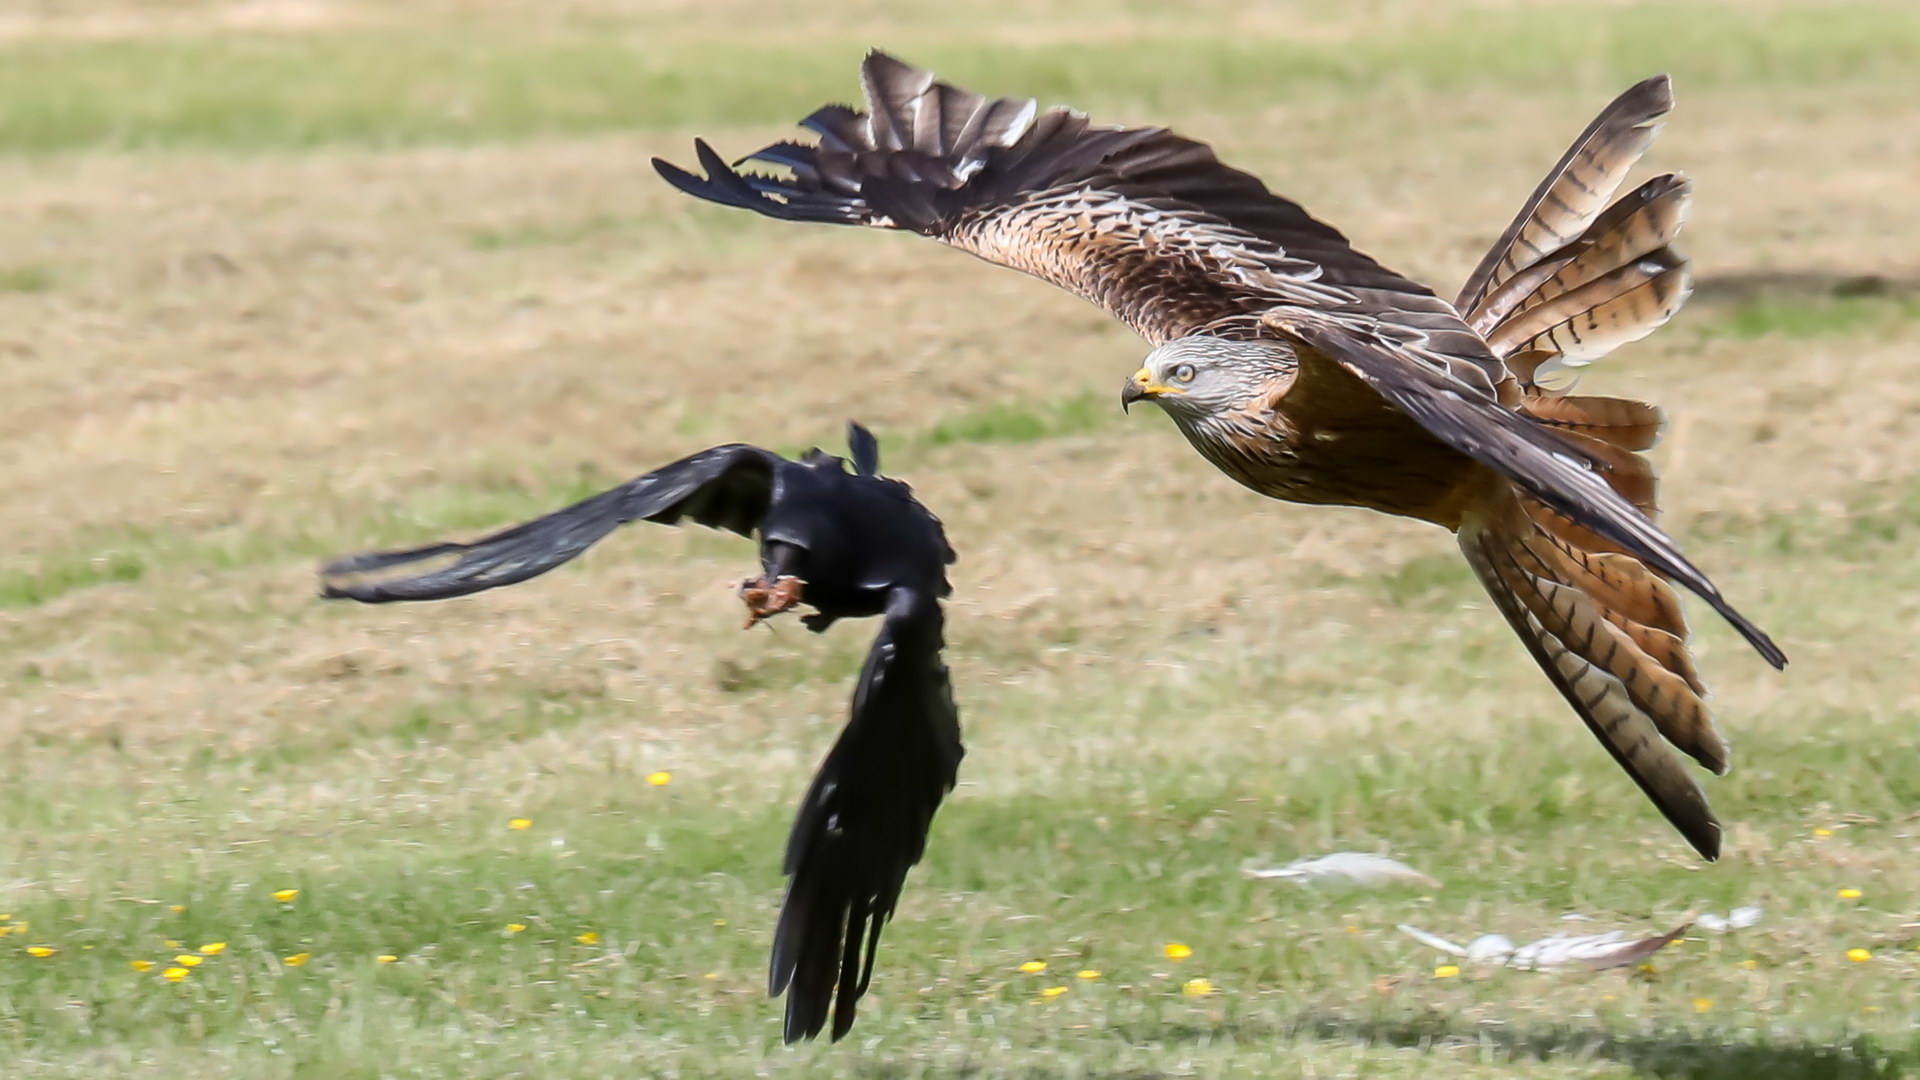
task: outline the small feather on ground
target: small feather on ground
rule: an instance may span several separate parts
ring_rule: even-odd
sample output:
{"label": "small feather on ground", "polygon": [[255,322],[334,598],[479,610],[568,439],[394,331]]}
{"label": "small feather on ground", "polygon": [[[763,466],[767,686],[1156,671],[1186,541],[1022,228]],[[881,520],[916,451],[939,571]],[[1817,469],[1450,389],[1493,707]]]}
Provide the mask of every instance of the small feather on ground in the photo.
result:
{"label": "small feather on ground", "polygon": [[1303,885],[1329,885],[1367,888],[1409,884],[1432,888],[1441,886],[1438,881],[1397,860],[1381,855],[1356,852],[1337,852],[1325,856],[1300,860],[1275,868],[1247,868],[1244,873],[1254,879],[1287,879]]}
{"label": "small feather on ground", "polygon": [[1582,935],[1557,934],[1517,947],[1506,936],[1495,934],[1482,935],[1464,947],[1408,924],[1399,924],[1398,929],[1424,944],[1443,952],[1478,962],[1487,962],[1528,970],[1543,970],[1579,962],[1595,970],[1641,963],[1678,938],[1693,924],[1689,921],[1664,934],[1648,938],[1628,939],[1624,930]]}

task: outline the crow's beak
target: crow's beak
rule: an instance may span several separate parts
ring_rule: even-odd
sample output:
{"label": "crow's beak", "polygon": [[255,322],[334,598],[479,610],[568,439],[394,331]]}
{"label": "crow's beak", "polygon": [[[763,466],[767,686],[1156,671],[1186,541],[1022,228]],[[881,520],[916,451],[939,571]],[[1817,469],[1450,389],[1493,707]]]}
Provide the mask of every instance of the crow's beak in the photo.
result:
{"label": "crow's beak", "polygon": [[1121,393],[1121,403],[1124,411],[1129,411],[1131,404],[1146,399],[1168,394],[1177,394],[1185,391],[1154,382],[1149,368],[1143,367],[1131,376],[1123,386]]}

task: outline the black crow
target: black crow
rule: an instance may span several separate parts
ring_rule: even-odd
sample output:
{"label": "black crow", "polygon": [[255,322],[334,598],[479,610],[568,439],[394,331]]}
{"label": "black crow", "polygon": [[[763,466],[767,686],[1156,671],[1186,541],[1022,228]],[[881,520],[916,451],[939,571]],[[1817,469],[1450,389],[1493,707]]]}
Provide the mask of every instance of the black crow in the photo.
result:
{"label": "black crow", "polygon": [[[870,980],[881,926],[893,915],[907,871],[921,859],[932,816],[954,783],[963,751],[948,671],[942,660],[943,599],[951,594],[944,568],[955,560],[938,518],[914,499],[907,484],[880,475],[877,442],[865,428],[848,425],[853,468],[816,448],[795,462],[752,445],[732,444],[705,450],[549,515],[476,541],[349,556],[323,566],[323,596],[374,603],[456,597],[531,579],[576,557],[624,523],[641,519],[671,525],[683,520],[759,538],[762,573],[739,587],[753,623],[804,602],[816,610],[801,621],[817,633],[841,618],[884,616],[854,691],[849,722],[810,785],[790,835],[783,868],[790,881],[775,933],[769,983],[772,996],[788,993],[784,1032],[787,1043],[819,1034],[832,1004],[834,1041],[847,1034]],[[422,570],[422,563],[454,556],[450,566]],[[360,577],[401,569],[412,576]]]}

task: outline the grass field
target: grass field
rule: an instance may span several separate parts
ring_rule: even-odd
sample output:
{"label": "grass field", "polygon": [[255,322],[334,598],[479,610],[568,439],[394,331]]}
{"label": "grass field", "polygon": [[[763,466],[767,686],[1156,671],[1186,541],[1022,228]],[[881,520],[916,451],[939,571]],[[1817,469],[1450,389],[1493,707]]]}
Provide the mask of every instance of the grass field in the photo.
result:
{"label": "grass field", "polygon": [[[1905,3],[1415,3],[917,5],[661,0],[47,2],[0,18],[0,826],[0,1076],[312,1078],[535,1076],[1889,1078],[1920,1073],[1920,766],[1911,630],[1920,615],[1920,213],[1920,15]],[[1583,731],[1483,599],[1444,533],[1395,519],[1265,502],[1214,473],[1159,416],[1120,415],[1115,391],[1144,350],[1122,327],[1047,287],[908,238],[767,223],[679,198],[646,165],[702,136],[743,151],[822,101],[849,97],[863,48],[881,44],[965,84],[1181,126],[1344,228],[1363,248],[1449,292],[1565,144],[1617,89],[1671,69],[1681,106],[1649,165],[1695,176],[1697,295],[1674,325],[1590,371],[1587,389],[1662,401],[1674,420],[1660,452],[1670,529],[1794,660],[1778,675],[1703,618],[1700,652],[1736,767],[1706,787],[1730,829],[1724,861],[1702,865]],[[504,525],[720,440],[838,449],[847,417],[867,421],[961,552],[948,635],[970,754],[882,948],[873,990],[849,1041],[784,1049],[763,981],[788,816],[840,722],[869,628],[740,630],[730,585],[753,567],[748,543],[638,527],[537,583],[444,604],[370,610],[313,599],[319,557]],[[1532,973],[1448,962],[1393,928],[1530,938],[1576,925],[1652,932],[1742,903],[1766,908],[1755,929],[1689,936],[1639,971]],[[1245,877],[1242,868],[1343,849],[1390,852],[1442,880],[1441,888],[1329,894]],[[161,972],[220,942],[176,984]]]}

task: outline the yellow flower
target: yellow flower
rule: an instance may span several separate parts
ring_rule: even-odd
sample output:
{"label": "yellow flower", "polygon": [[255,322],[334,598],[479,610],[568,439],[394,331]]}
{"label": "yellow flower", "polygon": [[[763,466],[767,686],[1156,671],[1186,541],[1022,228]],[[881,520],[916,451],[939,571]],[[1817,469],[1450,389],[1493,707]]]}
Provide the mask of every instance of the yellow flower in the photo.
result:
{"label": "yellow flower", "polygon": [[527,924],[515,922],[507,924],[504,929],[507,934],[517,934],[527,930]]}
{"label": "yellow flower", "polygon": [[22,921],[12,925],[12,933],[24,936],[29,930],[31,924],[27,921]]}
{"label": "yellow flower", "polygon": [[1447,964],[1435,968],[1433,974],[1435,978],[1451,978],[1459,975],[1461,969],[1456,965]]}
{"label": "yellow flower", "polygon": [[672,778],[671,773],[666,771],[657,771],[649,774],[646,778],[646,782],[650,785],[656,787],[663,787],[669,784]]}
{"label": "yellow flower", "polygon": [[1866,948],[1855,947],[1847,951],[1846,955],[1849,960],[1853,962],[1858,963],[1869,961],[1872,957],[1872,953]]}
{"label": "yellow flower", "polygon": [[304,965],[311,959],[312,955],[310,952],[301,952],[287,956],[283,959],[283,963],[287,966],[296,967]]}
{"label": "yellow flower", "polygon": [[179,954],[174,959],[176,964],[180,966],[191,968],[197,966],[203,962],[205,958],[201,956],[192,954]]}
{"label": "yellow flower", "polygon": [[1168,960],[1180,961],[1190,957],[1193,953],[1192,948],[1184,944],[1176,943],[1168,943],[1163,948],[1163,953]]}
{"label": "yellow flower", "polygon": [[131,969],[137,972],[143,973],[149,971],[155,966],[154,962],[146,960],[131,960],[130,965]]}
{"label": "yellow flower", "polygon": [[183,943],[178,940],[172,939],[166,939],[163,944],[167,948],[173,950],[184,949]]}
{"label": "yellow flower", "polygon": [[376,957],[376,962],[380,964],[389,964],[397,962],[398,958],[395,954],[381,954]]}
{"label": "yellow flower", "polygon": [[227,947],[226,942],[213,942],[201,946],[199,951],[203,954],[209,956],[215,956],[224,952]]}
{"label": "yellow flower", "polygon": [[1102,977],[1102,972],[1098,970],[1088,969],[1084,969],[1076,972],[1076,978],[1087,981],[1097,980]]}
{"label": "yellow flower", "polygon": [[37,958],[45,958],[54,955],[58,950],[49,946],[39,945],[27,947],[25,951],[31,956]]}
{"label": "yellow flower", "polygon": [[272,898],[276,901],[283,904],[292,902],[301,890],[294,888],[278,890],[272,893]]}
{"label": "yellow flower", "polygon": [[1657,974],[1657,969],[1651,962],[1644,962],[1636,965],[1636,970],[1647,975],[1653,975]]}
{"label": "yellow flower", "polygon": [[1813,836],[1821,838],[1827,838],[1834,835],[1833,830],[1823,827],[1818,827],[1813,830]]}
{"label": "yellow flower", "polygon": [[1740,962],[1740,967],[1747,970],[1755,970],[1757,967],[1757,961],[1753,959],[1748,959]]}
{"label": "yellow flower", "polygon": [[8,922],[12,920],[12,913],[0,913],[0,922]]}
{"label": "yellow flower", "polygon": [[1069,988],[1063,985],[1043,988],[1040,992],[1041,998],[1049,1000],[1057,998],[1067,993]]}
{"label": "yellow flower", "polygon": [[0,925],[0,937],[5,937],[13,932],[12,927],[3,925]]}
{"label": "yellow flower", "polygon": [[1843,888],[1836,892],[1837,898],[1850,900],[1861,898],[1863,894],[1858,888]]}
{"label": "yellow flower", "polygon": [[1604,1003],[1611,1003],[1617,1000],[1616,995],[1610,993],[1601,995],[1601,1001]]}
{"label": "yellow flower", "polygon": [[1018,970],[1027,974],[1035,974],[1045,972],[1048,968],[1047,962],[1039,960],[1030,960],[1019,965]]}
{"label": "yellow flower", "polygon": [[167,980],[178,983],[189,975],[189,969],[182,967],[168,967],[163,971],[163,975]]}
{"label": "yellow flower", "polygon": [[1692,999],[1693,1010],[1698,1014],[1702,1014],[1711,1010],[1714,1004],[1712,998],[1702,997],[1696,997]]}
{"label": "yellow flower", "polygon": [[183,913],[185,910],[185,906],[180,904],[170,905],[169,910],[174,913]]}
{"label": "yellow flower", "polygon": [[703,975],[703,978],[707,980],[718,980],[721,975],[717,972],[708,972]]}
{"label": "yellow flower", "polygon": [[726,919],[714,919],[712,925],[717,928],[723,928],[728,925]]}
{"label": "yellow flower", "polygon": [[597,945],[600,941],[600,937],[596,932],[588,931],[577,935],[575,940],[581,944],[586,945]]}
{"label": "yellow flower", "polygon": [[1210,981],[1204,978],[1196,978],[1186,981],[1182,986],[1182,993],[1187,996],[1197,997],[1211,994],[1214,988]]}
{"label": "yellow flower", "polygon": [[512,830],[525,830],[530,828],[532,824],[531,819],[525,818],[513,818],[508,823],[508,828]]}

